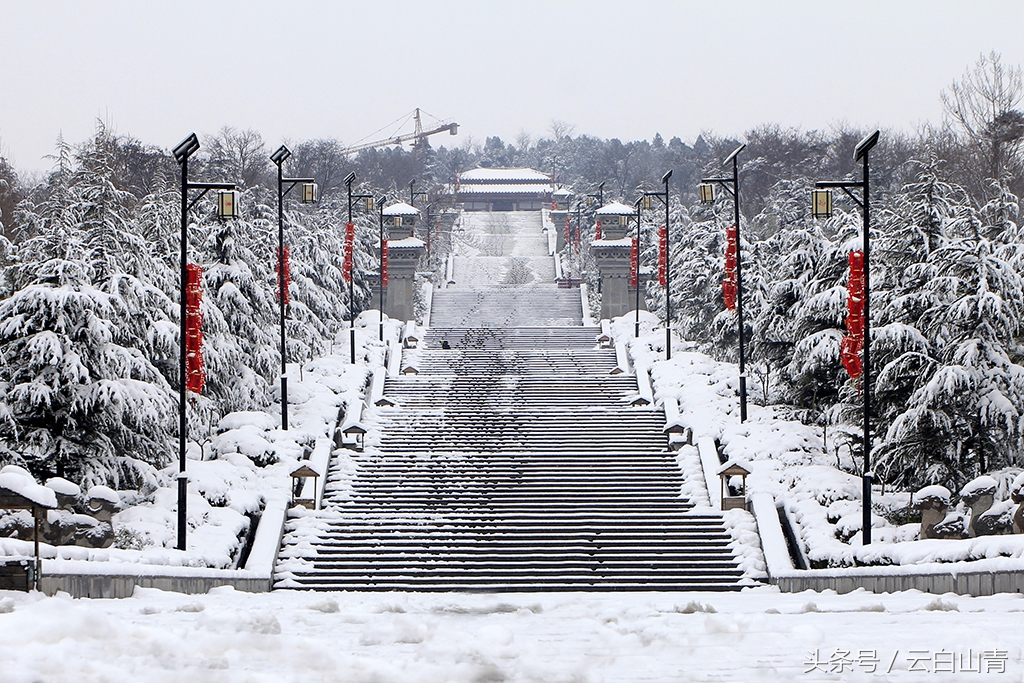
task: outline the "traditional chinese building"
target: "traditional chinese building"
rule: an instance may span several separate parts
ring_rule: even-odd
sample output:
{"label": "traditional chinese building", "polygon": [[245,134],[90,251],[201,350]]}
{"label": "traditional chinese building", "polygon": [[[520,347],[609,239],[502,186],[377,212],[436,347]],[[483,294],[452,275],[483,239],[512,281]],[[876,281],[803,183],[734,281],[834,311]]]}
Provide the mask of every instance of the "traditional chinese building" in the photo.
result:
{"label": "traditional chinese building", "polygon": [[463,173],[458,176],[456,184],[456,200],[461,203],[465,211],[538,211],[550,205],[552,198],[553,183],[548,175],[529,168],[478,168]]}

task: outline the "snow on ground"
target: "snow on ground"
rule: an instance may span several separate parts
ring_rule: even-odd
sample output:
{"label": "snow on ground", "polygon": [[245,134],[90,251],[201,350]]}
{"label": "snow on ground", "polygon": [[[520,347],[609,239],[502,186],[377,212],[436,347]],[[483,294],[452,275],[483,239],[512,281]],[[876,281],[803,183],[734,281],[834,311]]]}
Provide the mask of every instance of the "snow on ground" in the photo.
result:
{"label": "snow on ground", "polygon": [[0,591],[0,680],[11,683],[99,681],[145,683],[295,682],[454,683],[458,682],[629,683],[684,681],[878,681],[1021,681],[1024,674],[1020,625],[1024,596],[1006,595],[978,598],[912,592],[877,595],[865,592],[780,594],[774,587],[763,587],[736,593],[580,593],[500,594],[318,593],[291,591],[251,595],[220,587],[205,595],[184,595],[140,588],[129,600],[93,600]]}
{"label": "snow on ground", "polygon": [[[720,362],[693,350],[693,344],[676,341],[670,362],[664,360],[664,330],[653,313],[641,312],[641,337],[634,338],[634,314],[618,318],[611,324],[616,340],[625,341],[638,371],[650,369],[656,398],[677,397],[681,421],[693,429],[693,442],[703,435],[718,440],[725,457],[746,462],[753,471],[747,482],[749,493],[768,492],[784,504],[806,547],[812,567],[915,565],[954,563],[957,570],[1024,569],[1024,534],[988,536],[959,540],[918,540],[919,523],[895,523],[881,513],[894,517],[909,504],[909,493],[874,495],[873,543],[866,547],[861,544],[861,477],[835,468],[836,459],[825,452],[820,429],[786,418],[782,407],[748,404],[748,421],[739,423],[737,365]],[[731,524],[747,525],[742,515],[725,517],[737,543],[742,536]],[[756,552],[750,560],[756,564]]]}
{"label": "snow on ground", "polygon": [[542,231],[541,212],[463,212],[453,237],[454,241],[455,266],[453,276],[457,288],[489,287],[502,284],[515,286],[549,284],[554,281],[554,261],[548,253],[548,236]]}
{"label": "snow on ground", "polygon": [[[250,411],[226,414],[203,447],[189,443],[187,470],[189,478],[187,551],[177,551],[177,461],[160,472],[161,486],[146,492],[121,492],[126,502],[112,520],[117,538],[114,547],[102,549],[42,544],[43,573],[97,571],[96,567],[83,566],[83,562],[226,568],[235,568],[250,521],[269,501],[290,499],[291,472],[299,460],[306,456],[318,437],[330,437],[341,405],[347,401],[358,400],[373,367],[383,364],[384,344],[377,340],[378,313],[372,310],[357,318],[358,364],[351,366],[347,329],[338,334],[336,353],[289,368],[289,430],[280,430],[280,409],[277,405],[268,412]],[[32,556],[31,541],[0,537],[0,556]],[[53,491],[28,481],[14,481],[16,474],[4,474],[3,484],[18,484],[23,492],[53,496]],[[387,320],[387,338],[397,338],[401,323]]]}

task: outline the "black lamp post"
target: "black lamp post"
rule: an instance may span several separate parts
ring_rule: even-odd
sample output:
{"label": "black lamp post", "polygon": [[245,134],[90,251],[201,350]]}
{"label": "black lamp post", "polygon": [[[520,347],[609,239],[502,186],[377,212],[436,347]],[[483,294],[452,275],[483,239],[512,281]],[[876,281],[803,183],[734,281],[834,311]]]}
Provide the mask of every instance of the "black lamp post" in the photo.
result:
{"label": "black lamp post", "polygon": [[644,197],[639,197],[634,204],[636,212],[636,232],[637,254],[636,286],[635,299],[635,338],[639,338],[640,326],[639,314],[640,308],[640,286],[639,263],[639,255],[641,231],[641,207]]}
{"label": "black lamp post", "polygon": [[382,196],[377,199],[379,210],[379,229],[380,251],[379,274],[378,282],[379,288],[379,311],[380,315],[379,328],[379,340],[383,342],[383,336],[384,324],[383,319],[384,315],[383,311],[384,303],[384,254],[386,247],[386,242],[384,232],[384,203],[386,200],[386,196]]}
{"label": "black lamp post", "polygon": [[605,181],[602,181],[598,186],[598,191],[595,193],[589,193],[585,196],[596,199],[598,208],[602,207],[604,205],[603,200],[603,188],[605,184]]}
{"label": "black lamp post", "polygon": [[417,196],[428,197],[428,192],[424,191],[415,191],[414,187],[417,181],[415,178],[410,181],[409,185],[410,193],[410,205],[415,207],[415,199]]}
{"label": "black lamp post", "polygon": [[[292,154],[284,144],[270,157],[277,167],[278,209],[278,295],[280,306],[279,320],[280,324],[281,388],[281,421],[283,430],[288,430],[287,368],[286,333],[285,329],[286,311],[286,289],[284,259],[283,226],[283,197],[294,188],[296,184],[303,183],[302,199],[303,203],[314,203],[317,198],[317,187],[313,178],[283,178],[283,164]],[[287,189],[282,186],[286,183],[290,183]]]}
{"label": "black lamp post", "polygon": [[[353,271],[349,273],[350,341],[350,363],[354,365],[356,361],[355,305],[354,296],[354,244],[353,246]],[[352,184],[356,178],[355,173],[349,173],[344,180],[347,189],[348,223],[352,225],[353,199],[363,199],[367,201],[367,210],[372,210],[372,195],[366,194],[352,194]]]}
{"label": "black lamp post", "polygon": [[665,209],[666,250],[665,297],[666,356],[666,360],[671,359],[671,284],[670,277],[671,271],[669,254],[670,246],[670,214],[669,191],[669,181],[674,171],[670,170],[662,177],[661,181],[664,185],[664,190],[660,192],[644,192],[643,197],[656,197],[664,203]]}
{"label": "black lamp post", "polygon": [[731,153],[723,162],[723,167],[732,164],[732,177],[715,177],[702,179],[701,183],[708,187],[701,187],[701,200],[709,204],[715,200],[711,184],[719,184],[733,196],[734,224],[736,232],[736,273],[739,364],[740,412],[740,421],[745,422],[747,418],[747,392],[745,366],[745,335],[743,311],[742,261],[740,217],[740,189],[738,173],[738,154],[746,147],[743,143]]}
{"label": "black lamp post", "polygon": [[[862,210],[864,299],[863,304],[863,355],[862,359],[863,381],[863,464],[862,541],[865,546],[871,544],[871,504],[873,473],[870,466],[870,370],[870,285],[869,281],[870,245],[869,235],[870,219],[869,152],[877,143],[880,133],[876,131],[861,140],[855,148],[854,161],[862,161],[862,181],[820,181],[815,183],[815,189],[812,193],[812,213],[814,217],[830,217],[832,213],[831,188],[842,189]],[[861,199],[850,191],[856,188],[861,189]]]}
{"label": "black lamp post", "polygon": [[[180,323],[179,346],[179,447],[177,549],[182,550],[186,549],[187,501],[186,450],[187,428],[186,410],[187,404],[186,312],[186,300],[188,229],[188,214],[191,208],[211,190],[228,191],[233,193],[236,187],[234,183],[189,183],[188,178],[188,158],[201,148],[196,134],[192,133],[174,148],[173,154],[181,169],[181,216],[180,239]],[[230,202],[218,201],[218,215],[225,217],[235,217],[238,203],[232,198]],[[188,190],[201,190],[199,196],[189,204]]]}

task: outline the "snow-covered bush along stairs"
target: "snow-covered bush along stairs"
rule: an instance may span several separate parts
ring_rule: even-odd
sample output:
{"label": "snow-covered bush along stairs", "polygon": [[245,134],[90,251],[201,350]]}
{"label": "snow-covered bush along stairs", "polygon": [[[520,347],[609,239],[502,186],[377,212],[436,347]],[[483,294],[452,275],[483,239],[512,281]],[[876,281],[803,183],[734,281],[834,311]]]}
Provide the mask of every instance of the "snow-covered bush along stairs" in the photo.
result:
{"label": "snow-covered bush along stairs", "polygon": [[[552,284],[530,286],[529,306],[523,307],[525,287],[494,287],[484,290],[474,316],[458,318],[465,300],[444,290],[434,292],[431,319],[451,326],[429,328],[417,348],[404,352],[401,365],[409,373],[386,378],[383,405],[369,407],[362,418],[368,431],[365,451],[335,460],[327,484],[323,509],[291,521],[278,571],[278,586],[324,589],[437,590],[718,590],[739,588],[741,575],[719,515],[695,513],[689,500],[682,496],[683,476],[666,440],[662,410],[638,403],[637,378],[617,369],[615,350],[597,347],[598,328],[583,327],[579,290],[560,290]],[[562,324],[552,326],[552,311]]]}

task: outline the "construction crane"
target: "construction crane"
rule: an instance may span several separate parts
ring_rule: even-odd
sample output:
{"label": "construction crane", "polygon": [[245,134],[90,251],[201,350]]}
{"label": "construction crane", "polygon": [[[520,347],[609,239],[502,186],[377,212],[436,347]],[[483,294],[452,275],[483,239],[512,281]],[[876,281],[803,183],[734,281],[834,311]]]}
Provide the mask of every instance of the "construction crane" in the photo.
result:
{"label": "construction crane", "polygon": [[438,125],[428,130],[423,129],[421,118],[421,110],[417,107],[412,115],[415,125],[413,133],[403,134],[372,142],[358,144],[340,150],[345,155],[355,154],[361,151],[394,145],[400,145],[406,142],[413,141],[413,150],[418,153],[426,144],[426,139],[430,136],[447,131],[452,135],[458,135],[458,124],[452,120],[439,121]]}

